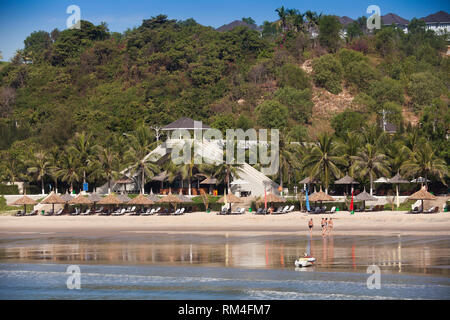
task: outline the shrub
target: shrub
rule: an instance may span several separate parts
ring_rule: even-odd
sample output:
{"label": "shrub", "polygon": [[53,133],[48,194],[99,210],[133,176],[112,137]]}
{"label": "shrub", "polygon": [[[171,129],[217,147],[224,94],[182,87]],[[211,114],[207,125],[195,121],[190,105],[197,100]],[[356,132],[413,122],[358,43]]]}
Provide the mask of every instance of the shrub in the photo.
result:
{"label": "shrub", "polygon": [[439,97],[443,90],[443,85],[439,78],[438,78],[430,72],[422,72],[413,74],[408,85],[407,91],[410,97],[413,104],[417,106],[421,106],[430,104],[434,99]]}
{"label": "shrub", "polygon": [[354,63],[350,63],[345,70],[344,77],[348,84],[350,84],[363,91],[368,90],[371,81],[376,79],[376,72],[367,62],[363,61],[359,61]]}
{"label": "shrub", "polygon": [[5,195],[15,195],[19,194],[18,186],[16,185],[6,185],[0,184],[0,194]]}
{"label": "shrub", "polygon": [[314,60],[313,65],[314,76],[313,76],[315,83],[319,86],[323,87],[333,94],[337,94],[341,92],[342,88],[341,84],[343,73],[343,69],[340,61],[330,54],[328,54]]}
{"label": "shrub", "polygon": [[299,90],[289,87],[285,87],[276,91],[275,96],[280,102],[289,108],[289,113],[291,118],[295,120],[300,121],[306,123],[311,118],[313,105],[314,105],[311,99],[312,95],[310,89]]}
{"label": "shrub", "polygon": [[343,136],[346,132],[351,131],[356,131],[364,126],[366,120],[364,115],[359,112],[357,112],[347,109],[332,118],[331,123],[332,128],[334,129],[337,136]]}
{"label": "shrub", "polygon": [[278,85],[281,87],[289,86],[296,89],[303,90],[301,89],[311,88],[311,82],[306,72],[294,65],[290,64],[286,64],[281,67],[279,71],[278,80]]}
{"label": "shrub", "polygon": [[388,78],[384,78],[379,81],[372,81],[369,87],[368,94],[380,104],[384,104],[386,102],[390,101],[395,102],[399,104],[404,104],[404,92],[403,87],[399,81]]}
{"label": "shrub", "polygon": [[256,111],[258,119],[258,123],[261,127],[266,128],[275,128],[282,129],[287,125],[287,121],[289,113],[288,108],[282,104],[277,101],[271,100],[264,102],[257,107],[255,111]]}

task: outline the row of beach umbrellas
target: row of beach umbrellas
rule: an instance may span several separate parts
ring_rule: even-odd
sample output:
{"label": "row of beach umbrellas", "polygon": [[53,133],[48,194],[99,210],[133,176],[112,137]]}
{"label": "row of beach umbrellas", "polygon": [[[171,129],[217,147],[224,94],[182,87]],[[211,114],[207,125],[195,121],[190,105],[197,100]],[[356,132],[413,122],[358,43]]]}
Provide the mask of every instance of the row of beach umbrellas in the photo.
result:
{"label": "row of beach umbrellas", "polygon": [[[103,198],[96,194],[91,194],[87,197],[80,194],[74,197],[69,194],[65,194],[60,196],[53,192],[39,203],[44,204],[51,204],[54,212],[54,205],[57,204],[82,205],[119,205],[124,204],[145,206],[157,203],[169,203],[173,204],[180,203],[188,203],[193,202],[190,198],[180,195],[178,196],[170,194],[161,198],[160,198],[155,195],[146,196],[142,194],[132,199],[126,195],[118,195],[118,196],[111,194]],[[25,195],[11,204],[13,205],[23,205],[26,213],[26,205],[36,205],[38,202]]]}

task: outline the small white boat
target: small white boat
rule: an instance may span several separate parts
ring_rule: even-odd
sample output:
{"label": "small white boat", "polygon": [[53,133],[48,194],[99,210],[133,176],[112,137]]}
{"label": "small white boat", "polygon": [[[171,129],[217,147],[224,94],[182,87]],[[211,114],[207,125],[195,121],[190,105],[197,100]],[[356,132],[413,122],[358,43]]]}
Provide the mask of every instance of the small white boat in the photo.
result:
{"label": "small white boat", "polygon": [[295,266],[298,267],[308,267],[314,265],[314,264],[316,260],[314,257],[306,256],[304,257],[302,257],[296,260],[295,261]]}

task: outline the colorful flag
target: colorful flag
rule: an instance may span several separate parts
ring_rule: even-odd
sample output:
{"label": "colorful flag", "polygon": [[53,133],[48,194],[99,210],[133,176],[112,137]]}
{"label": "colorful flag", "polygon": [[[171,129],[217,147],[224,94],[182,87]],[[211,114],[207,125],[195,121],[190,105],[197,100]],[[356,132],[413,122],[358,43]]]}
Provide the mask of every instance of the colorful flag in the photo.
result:
{"label": "colorful flag", "polygon": [[265,193],[265,208],[267,211],[267,196],[266,189],[264,189]]}
{"label": "colorful flag", "polygon": [[306,195],[306,208],[308,212],[311,210],[310,207],[308,195],[308,188],[305,189]]}
{"label": "colorful flag", "polygon": [[352,191],[352,197],[350,207],[351,214],[354,214],[354,202],[353,193],[353,189]]}

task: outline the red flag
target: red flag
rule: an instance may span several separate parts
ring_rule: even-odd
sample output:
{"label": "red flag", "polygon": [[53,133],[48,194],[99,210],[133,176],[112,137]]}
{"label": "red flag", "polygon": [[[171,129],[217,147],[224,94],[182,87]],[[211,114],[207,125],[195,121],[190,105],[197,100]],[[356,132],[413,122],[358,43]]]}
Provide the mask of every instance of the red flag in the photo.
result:
{"label": "red flag", "polygon": [[350,210],[353,214],[354,208],[354,204],[353,193],[353,189],[352,192],[352,197],[350,206]]}
{"label": "red flag", "polygon": [[267,209],[267,199],[266,188],[265,191],[265,209]]}

